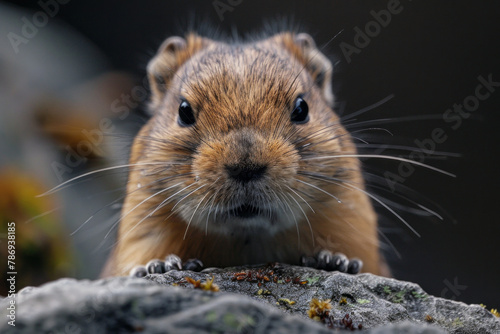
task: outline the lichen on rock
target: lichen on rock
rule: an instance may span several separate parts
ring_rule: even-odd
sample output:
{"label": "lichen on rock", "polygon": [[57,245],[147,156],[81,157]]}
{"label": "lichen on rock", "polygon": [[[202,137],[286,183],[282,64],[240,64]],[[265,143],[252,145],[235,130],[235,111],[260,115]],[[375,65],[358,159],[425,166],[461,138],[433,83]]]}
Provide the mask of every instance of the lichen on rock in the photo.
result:
{"label": "lichen on rock", "polygon": [[[149,275],[143,278],[118,277],[93,281],[64,279],[19,292],[16,297],[16,327],[9,326],[6,321],[0,323],[0,333],[64,332],[70,329],[85,333],[145,332],[152,333],[178,332],[209,333],[213,332],[230,333],[269,333],[283,331],[290,333],[327,333],[332,331],[326,325],[336,328],[362,329],[368,333],[458,333],[477,334],[500,333],[500,319],[479,305],[470,305],[429,295],[416,284],[368,274],[351,275],[308,268],[284,265],[267,265],[261,266],[209,269],[200,272],[182,271],[170,271],[164,274]],[[327,308],[329,320],[324,323],[310,319],[308,315],[313,300],[330,302]],[[5,310],[9,302],[7,298],[0,302],[0,307]],[[217,285],[220,291],[214,292],[213,285]],[[200,289],[203,283],[206,289]]]}

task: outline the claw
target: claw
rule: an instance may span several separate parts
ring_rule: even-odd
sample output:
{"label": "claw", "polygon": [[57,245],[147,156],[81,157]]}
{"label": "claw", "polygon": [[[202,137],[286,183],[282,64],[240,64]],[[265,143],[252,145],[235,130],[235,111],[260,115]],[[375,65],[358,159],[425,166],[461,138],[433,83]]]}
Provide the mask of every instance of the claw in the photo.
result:
{"label": "claw", "polygon": [[146,264],[147,272],[151,274],[162,274],[166,272],[165,265],[165,264],[163,261],[156,259],[150,261]]}
{"label": "claw", "polygon": [[301,258],[300,262],[302,266],[307,267],[313,268],[317,268],[318,264],[318,262],[316,258],[311,256],[301,256]]}
{"label": "claw", "polygon": [[143,266],[136,266],[130,271],[129,276],[133,277],[137,277],[140,278],[145,277],[148,273],[147,269]]}
{"label": "claw", "polygon": [[150,261],[144,266],[137,266],[132,269],[129,275],[135,277],[143,277],[149,274],[162,274],[167,272],[171,270],[188,270],[198,272],[202,270],[204,266],[200,260],[196,259],[189,259],[183,264],[181,259],[177,255],[171,254],[166,257],[164,261],[156,259]]}
{"label": "claw", "polygon": [[324,270],[329,271],[337,271],[351,274],[355,274],[359,273],[362,267],[363,263],[360,259],[355,259],[349,260],[344,254],[340,253],[333,253],[327,250],[321,250],[317,255],[313,257],[305,255],[301,257],[300,262],[302,266],[315,268]]}
{"label": "claw", "polygon": [[337,253],[332,256],[333,271],[334,270],[342,272],[347,272],[349,261],[347,257],[343,254],[339,253]]}
{"label": "claw", "polygon": [[363,262],[359,259],[353,259],[349,261],[347,272],[351,274],[355,274],[359,273],[363,265]]}
{"label": "claw", "polygon": [[202,270],[203,268],[203,263],[198,259],[188,259],[183,265],[182,269],[184,270],[188,270],[198,272]]}
{"label": "claw", "polygon": [[182,270],[182,261],[178,256],[174,254],[169,254],[165,259],[165,267],[166,271],[175,270]]}

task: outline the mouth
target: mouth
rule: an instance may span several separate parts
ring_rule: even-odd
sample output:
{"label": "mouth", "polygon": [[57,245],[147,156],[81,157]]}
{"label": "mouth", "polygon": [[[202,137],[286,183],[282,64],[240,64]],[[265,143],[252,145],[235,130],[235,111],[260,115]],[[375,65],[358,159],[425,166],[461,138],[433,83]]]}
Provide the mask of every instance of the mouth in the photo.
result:
{"label": "mouth", "polygon": [[254,206],[250,205],[244,204],[229,211],[229,215],[240,218],[251,218],[256,216],[260,214],[262,214],[262,210]]}
{"label": "mouth", "polygon": [[[269,207],[264,203],[254,203],[254,201],[241,201],[238,203],[231,203],[229,207],[224,208],[224,210],[216,209],[212,216],[213,221],[211,226],[217,229],[217,232],[232,236],[248,236],[249,234],[262,236],[265,235],[274,235],[279,232],[287,229],[292,226],[292,222],[287,219],[283,219],[278,207],[274,207],[273,203],[269,203]],[[203,222],[204,227],[207,222]]]}

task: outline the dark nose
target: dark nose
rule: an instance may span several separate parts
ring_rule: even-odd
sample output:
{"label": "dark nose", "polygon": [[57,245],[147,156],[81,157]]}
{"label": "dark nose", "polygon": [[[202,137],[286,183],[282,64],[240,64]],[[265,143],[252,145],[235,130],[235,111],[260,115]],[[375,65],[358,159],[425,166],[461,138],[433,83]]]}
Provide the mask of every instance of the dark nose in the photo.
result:
{"label": "dark nose", "polygon": [[257,180],[263,177],[267,169],[267,166],[257,165],[226,165],[225,167],[229,177],[237,181],[244,183]]}

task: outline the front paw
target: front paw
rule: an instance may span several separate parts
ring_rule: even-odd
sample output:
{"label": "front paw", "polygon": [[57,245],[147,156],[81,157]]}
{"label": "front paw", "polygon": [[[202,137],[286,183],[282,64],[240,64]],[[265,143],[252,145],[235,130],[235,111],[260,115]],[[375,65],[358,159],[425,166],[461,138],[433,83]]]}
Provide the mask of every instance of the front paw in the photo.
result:
{"label": "front paw", "polygon": [[136,277],[143,277],[149,274],[162,274],[168,271],[173,270],[188,270],[197,272],[203,270],[203,264],[200,260],[196,259],[190,259],[183,263],[181,259],[177,256],[173,254],[166,256],[165,261],[154,259],[150,261],[144,266],[137,266],[133,268],[130,272],[129,276]]}
{"label": "front paw", "polygon": [[333,253],[327,250],[323,250],[318,253],[314,256],[301,256],[301,265],[303,266],[320,269],[328,271],[337,271],[351,274],[355,274],[359,273],[362,267],[363,263],[360,259],[348,259],[344,254],[340,253]]}

